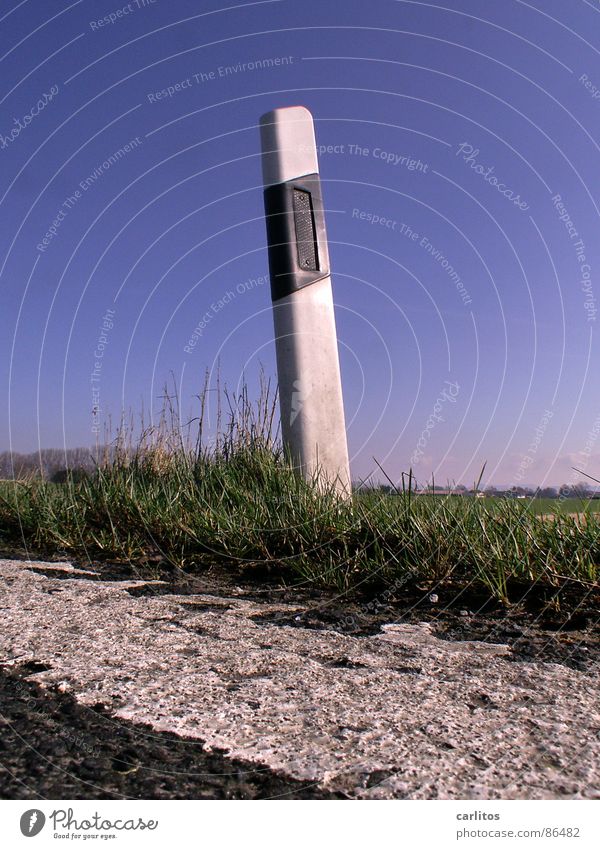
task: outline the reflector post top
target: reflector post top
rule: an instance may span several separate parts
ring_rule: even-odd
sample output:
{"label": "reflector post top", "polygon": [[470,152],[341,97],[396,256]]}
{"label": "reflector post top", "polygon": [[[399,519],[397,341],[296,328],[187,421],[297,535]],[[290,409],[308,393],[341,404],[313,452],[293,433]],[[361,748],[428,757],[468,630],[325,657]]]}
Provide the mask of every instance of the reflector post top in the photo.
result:
{"label": "reflector post top", "polygon": [[265,186],[286,182],[306,175],[319,173],[313,119],[309,110],[302,106],[276,108],[262,116],[260,122],[263,180]]}

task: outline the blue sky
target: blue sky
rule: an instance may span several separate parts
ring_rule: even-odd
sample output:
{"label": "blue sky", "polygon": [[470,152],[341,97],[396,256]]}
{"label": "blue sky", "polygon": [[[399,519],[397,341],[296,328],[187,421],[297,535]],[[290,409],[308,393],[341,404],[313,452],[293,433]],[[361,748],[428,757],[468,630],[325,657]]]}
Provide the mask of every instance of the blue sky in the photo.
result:
{"label": "blue sky", "polygon": [[218,2],[1,2],[0,6],[0,248],[2,397],[0,448],[17,450],[94,444],[94,426],[123,410],[156,412],[163,385],[174,374],[184,413],[191,414],[207,368],[234,388],[244,379],[256,393],[260,367],[275,376],[257,120],[271,108],[302,103],[313,112],[319,144],[353,478],[366,477],[380,463],[394,480],[412,464],[419,479],[472,483],[486,462],[485,482],[555,484],[576,479],[573,465],[600,478],[600,404],[597,335],[600,115],[600,2],[550,0],[491,2],[456,0],[449,6],[392,0],[326,2],[282,0],[220,6]]}

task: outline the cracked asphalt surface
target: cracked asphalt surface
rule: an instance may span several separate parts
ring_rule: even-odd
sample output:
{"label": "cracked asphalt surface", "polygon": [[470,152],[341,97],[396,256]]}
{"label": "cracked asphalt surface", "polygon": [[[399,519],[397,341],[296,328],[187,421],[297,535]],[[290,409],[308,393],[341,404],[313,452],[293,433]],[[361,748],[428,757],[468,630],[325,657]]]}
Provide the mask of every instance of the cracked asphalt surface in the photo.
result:
{"label": "cracked asphalt surface", "polygon": [[70,564],[1,560],[0,565],[0,693],[0,794],[5,798],[57,797],[82,798],[266,798],[281,796],[296,798],[441,799],[600,798],[600,708],[597,657],[579,666],[521,658],[504,642],[440,639],[430,622],[385,623],[376,634],[357,636],[290,625],[303,615],[292,602],[262,602],[230,587],[223,593],[145,595],[149,582],[99,580],[92,570],[77,570]]}

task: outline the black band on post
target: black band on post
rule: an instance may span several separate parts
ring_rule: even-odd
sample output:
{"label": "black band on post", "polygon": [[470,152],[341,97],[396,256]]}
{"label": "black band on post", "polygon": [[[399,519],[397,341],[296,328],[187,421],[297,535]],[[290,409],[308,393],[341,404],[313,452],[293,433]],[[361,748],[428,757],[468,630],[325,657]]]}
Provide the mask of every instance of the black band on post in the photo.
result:
{"label": "black band on post", "polygon": [[264,194],[272,301],[277,300],[330,275],[323,205],[319,175],[315,173],[290,181],[269,186],[265,189]]}

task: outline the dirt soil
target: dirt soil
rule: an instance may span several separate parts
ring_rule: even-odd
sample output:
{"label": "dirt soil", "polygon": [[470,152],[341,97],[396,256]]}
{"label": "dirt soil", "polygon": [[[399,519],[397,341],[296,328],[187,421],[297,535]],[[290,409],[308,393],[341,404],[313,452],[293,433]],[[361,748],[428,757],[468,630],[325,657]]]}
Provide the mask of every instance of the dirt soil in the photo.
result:
{"label": "dirt soil", "polygon": [[[384,587],[341,594],[307,587],[300,584],[286,586],[279,576],[261,569],[226,570],[218,566],[199,575],[178,573],[156,566],[137,566],[133,574],[135,578],[159,581],[128,591],[133,595],[142,596],[212,594],[238,597],[267,604],[288,604],[298,608],[291,617],[284,612],[266,613],[261,621],[298,628],[329,630],[354,636],[376,635],[384,624],[429,622],[438,637],[451,640],[481,640],[510,646],[512,659],[561,663],[576,669],[585,669],[592,663],[600,661],[600,587],[570,586],[567,581],[560,588],[560,604],[555,601],[556,593],[546,588],[512,586],[513,603],[509,606],[502,605],[484,592],[447,583],[427,586],[403,586],[397,589]],[[96,580],[126,580],[132,577],[131,567],[127,565],[97,564],[77,564],[82,569],[94,569]]]}

